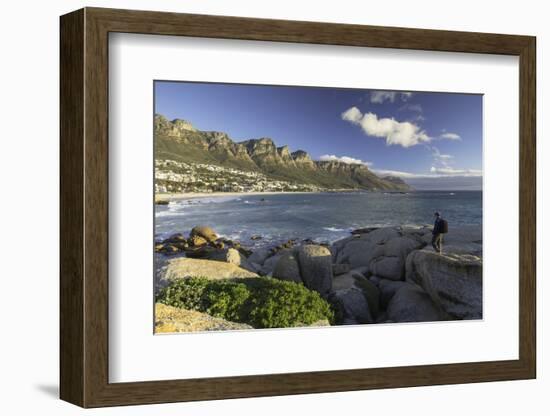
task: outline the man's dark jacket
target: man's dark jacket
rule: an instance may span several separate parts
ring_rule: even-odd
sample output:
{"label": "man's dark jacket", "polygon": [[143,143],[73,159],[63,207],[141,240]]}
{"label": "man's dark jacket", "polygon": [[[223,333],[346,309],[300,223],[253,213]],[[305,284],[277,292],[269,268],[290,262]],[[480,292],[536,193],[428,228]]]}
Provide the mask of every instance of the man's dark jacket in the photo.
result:
{"label": "man's dark jacket", "polygon": [[439,217],[435,219],[434,227],[432,233],[434,235],[438,234],[443,233],[444,227],[443,219]]}

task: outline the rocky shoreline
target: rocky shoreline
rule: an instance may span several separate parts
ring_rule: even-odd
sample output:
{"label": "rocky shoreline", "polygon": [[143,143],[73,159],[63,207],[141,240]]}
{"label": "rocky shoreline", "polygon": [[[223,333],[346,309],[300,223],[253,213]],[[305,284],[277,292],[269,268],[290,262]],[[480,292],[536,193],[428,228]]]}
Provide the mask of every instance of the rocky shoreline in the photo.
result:
{"label": "rocky shoreline", "polygon": [[[156,278],[156,289],[168,287],[178,280],[199,277],[214,281],[238,281],[242,279],[276,279],[304,286],[317,294],[331,306],[335,317],[333,324],[337,325],[440,321],[447,320],[482,319],[482,236],[480,226],[464,226],[452,230],[445,237],[442,254],[435,253],[430,244],[432,228],[425,226],[366,228],[352,231],[348,237],[329,244],[306,240],[291,240],[273,247],[252,251],[238,242],[220,238],[212,228],[198,225],[192,229],[189,235],[175,234],[155,244],[155,251],[166,260]],[[193,331],[197,325],[190,323],[187,313],[187,323],[171,321],[169,328],[178,328],[177,332]],[[217,321],[215,329],[241,329],[232,322],[221,326]]]}

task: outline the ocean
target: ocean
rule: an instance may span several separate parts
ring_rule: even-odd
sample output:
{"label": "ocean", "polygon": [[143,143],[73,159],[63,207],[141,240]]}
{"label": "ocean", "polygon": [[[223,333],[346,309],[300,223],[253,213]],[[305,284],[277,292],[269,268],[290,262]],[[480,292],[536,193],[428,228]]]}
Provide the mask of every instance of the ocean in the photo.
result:
{"label": "ocean", "polygon": [[[220,235],[233,240],[240,241],[243,246],[251,248],[269,247],[291,239],[311,239],[317,242],[332,242],[350,235],[351,230],[364,227],[377,227],[393,225],[420,225],[433,223],[433,213],[438,210],[448,222],[450,228],[462,225],[482,225],[482,191],[413,191],[404,193],[370,192],[250,195],[210,197],[206,194],[204,198],[171,201],[169,205],[155,205],[155,238],[159,240],[178,232],[187,235],[195,225],[209,225]],[[262,238],[252,239],[254,235]]]}

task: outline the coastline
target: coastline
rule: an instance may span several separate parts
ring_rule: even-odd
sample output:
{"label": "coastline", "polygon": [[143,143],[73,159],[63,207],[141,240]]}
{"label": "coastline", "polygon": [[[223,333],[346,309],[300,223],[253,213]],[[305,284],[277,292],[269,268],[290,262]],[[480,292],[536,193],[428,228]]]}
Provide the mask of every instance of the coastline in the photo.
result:
{"label": "coastline", "polygon": [[[165,201],[182,200],[204,198],[231,197],[252,196],[267,195],[265,196],[274,195],[303,194],[314,194],[329,193],[325,191],[313,192],[303,192],[299,191],[295,192],[289,191],[273,191],[261,192],[255,191],[257,192],[222,192],[200,193],[159,193],[155,194],[155,201]],[[350,189],[350,190],[331,191],[330,193],[335,192],[357,192],[357,190]]]}

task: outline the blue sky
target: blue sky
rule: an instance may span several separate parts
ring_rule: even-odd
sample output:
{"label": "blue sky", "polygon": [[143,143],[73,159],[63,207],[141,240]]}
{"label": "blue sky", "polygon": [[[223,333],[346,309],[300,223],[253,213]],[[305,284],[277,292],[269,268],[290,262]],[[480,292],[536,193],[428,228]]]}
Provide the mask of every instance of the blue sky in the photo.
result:
{"label": "blue sky", "polygon": [[437,189],[440,183],[442,189],[480,189],[482,164],[482,95],[422,92],[280,86],[175,82],[155,81],[155,112],[163,115],[170,119],[179,118],[187,120],[200,130],[226,132],[235,141],[270,136],[278,146],[286,144],[293,151],[300,149],[307,151],[314,159],[339,159],[348,163],[365,163],[376,173],[398,175],[419,189]]}

